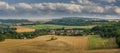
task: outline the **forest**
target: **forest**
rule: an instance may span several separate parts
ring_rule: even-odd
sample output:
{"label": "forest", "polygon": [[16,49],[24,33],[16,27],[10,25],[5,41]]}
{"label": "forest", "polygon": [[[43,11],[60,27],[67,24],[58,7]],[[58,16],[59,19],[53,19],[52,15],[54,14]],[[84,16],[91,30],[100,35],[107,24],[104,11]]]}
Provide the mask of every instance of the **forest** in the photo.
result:
{"label": "forest", "polygon": [[47,24],[54,24],[61,25],[74,26],[83,26],[92,25],[103,24],[107,24],[109,22],[106,20],[93,18],[89,18],[75,17],[68,17],[66,18],[58,19],[54,19],[51,21],[44,23]]}

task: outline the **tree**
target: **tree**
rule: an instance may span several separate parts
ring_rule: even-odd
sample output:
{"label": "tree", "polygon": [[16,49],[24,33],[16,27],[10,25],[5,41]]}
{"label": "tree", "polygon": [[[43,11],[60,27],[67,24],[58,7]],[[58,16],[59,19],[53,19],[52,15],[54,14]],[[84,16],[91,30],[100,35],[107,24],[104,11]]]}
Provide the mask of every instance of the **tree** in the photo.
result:
{"label": "tree", "polygon": [[5,39],[3,35],[0,35],[0,41],[4,41]]}
{"label": "tree", "polygon": [[116,42],[120,48],[120,30],[119,28],[116,32],[116,36],[117,34],[116,38]]}
{"label": "tree", "polygon": [[120,36],[118,36],[117,38],[116,36],[116,41],[119,47],[120,47]]}

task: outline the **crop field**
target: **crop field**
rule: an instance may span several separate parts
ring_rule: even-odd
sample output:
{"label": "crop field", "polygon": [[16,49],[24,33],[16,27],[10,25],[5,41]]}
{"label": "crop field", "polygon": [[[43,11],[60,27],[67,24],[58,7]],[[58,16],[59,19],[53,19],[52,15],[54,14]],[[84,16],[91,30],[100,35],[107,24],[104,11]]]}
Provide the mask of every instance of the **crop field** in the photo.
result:
{"label": "crop field", "polygon": [[40,25],[36,25],[32,26],[34,25],[28,26],[26,27],[31,27],[37,29],[54,29],[63,28],[64,27],[66,29],[76,28],[89,29],[94,27],[95,25],[83,26],[70,26],[58,25],[46,24],[42,24]]}
{"label": "crop field", "polygon": [[13,26],[11,27],[16,28],[16,32],[20,32],[18,33],[25,32],[32,32],[36,30],[33,28],[21,26]]}
{"label": "crop field", "polygon": [[[32,39],[7,39],[3,42],[0,42],[0,53],[119,53],[120,51],[120,49],[110,49],[94,50],[88,50],[89,46],[89,41],[88,37],[83,37],[79,36],[75,37],[71,36],[73,37],[69,36],[59,36],[50,35],[46,35],[44,36],[40,36],[36,38]],[[56,40],[51,40],[51,37],[53,36],[57,38]]]}
{"label": "crop field", "polygon": [[[78,53],[82,52],[82,51],[87,49],[87,46],[88,42],[87,37],[69,37],[65,36],[67,37],[63,36],[54,36],[57,37],[57,40],[50,40],[51,36],[52,35],[47,35],[45,36],[41,36],[34,39],[21,39],[23,40],[15,39],[8,39],[3,42],[0,42],[0,53],[2,52],[5,53],[19,53],[17,52],[22,53]],[[49,40],[51,41],[48,41]]]}

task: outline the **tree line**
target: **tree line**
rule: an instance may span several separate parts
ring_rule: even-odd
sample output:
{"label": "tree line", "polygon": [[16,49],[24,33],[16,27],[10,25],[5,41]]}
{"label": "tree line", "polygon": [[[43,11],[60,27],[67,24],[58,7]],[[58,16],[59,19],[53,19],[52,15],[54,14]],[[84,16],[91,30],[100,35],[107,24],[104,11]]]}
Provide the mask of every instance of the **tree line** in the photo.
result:
{"label": "tree line", "polygon": [[99,35],[103,38],[116,38],[116,41],[119,46],[120,46],[120,22],[117,23],[109,24],[98,26],[95,27],[91,29],[91,32],[95,32],[93,33]]}
{"label": "tree line", "polygon": [[49,30],[43,29],[39,29],[41,30],[36,30],[33,32],[29,32],[17,33],[17,32],[12,30],[4,31],[0,31],[0,41],[4,41],[6,39],[30,39],[43,35],[47,35],[49,32]]}
{"label": "tree line", "polygon": [[60,19],[54,19],[51,21],[44,23],[47,24],[52,24],[61,25],[74,26],[84,26],[91,25],[104,24],[108,23],[108,21],[106,20],[95,20],[91,18],[64,18]]}

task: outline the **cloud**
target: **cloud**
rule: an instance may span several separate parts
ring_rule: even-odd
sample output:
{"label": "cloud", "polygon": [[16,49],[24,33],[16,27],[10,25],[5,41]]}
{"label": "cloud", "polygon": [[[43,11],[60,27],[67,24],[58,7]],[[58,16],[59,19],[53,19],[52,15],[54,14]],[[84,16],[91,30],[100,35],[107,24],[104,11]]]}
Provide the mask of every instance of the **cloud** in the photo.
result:
{"label": "cloud", "polygon": [[78,3],[83,4],[90,4],[92,3],[88,0],[78,0]]}
{"label": "cloud", "polygon": [[115,12],[119,14],[120,14],[120,7],[116,7],[118,8],[115,8]]}
{"label": "cloud", "polygon": [[99,0],[103,2],[112,3],[116,2],[116,0]]}
{"label": "cloud", "polygon": [[38,3],[36,4],[32,4],[32,7],[40,10],[44,10],[49,11],[47,10],[51,11],[49,10],[58,11],[63,11],[67,12],[65,11],[72,12],[81,12],[82,6],[74,4],[70,4],[60,3]]}
{"label": "cloud", "polygon": [[85,12],[88,13],[104,13],[104,8],[100,6],[85,6],[84,9]]}
{"label": "cloud", "polygon": [[[11,12],[13,16],[14,15],[36,15],[36,14],[41,16],[42,15],[48,15],[46,14],[52,15],[50,14],[56,15],[61,13],[62,15],[67,14],[67,15],[71,14],[69,15],[75,14],[79,14],[77,15],[82,14],[98,14],[102,15],[104,14],[108,15],[115,14],[120,14],[120,7],[118,6],[103,5],[99,5],[99,4],[94,2],[94,0],[77,0],[77,2],[76,2],[73,0],[70,1],[72,2],[68,3],[61,3],[57,2],[57,3],[48,2],[40,3],[23,3],[9,4],[6,2],[0,2],[0,11],[1,15],[2,13],[6,14],[9,13],[9,16]],[[116,2],[116,0],[100,0],[98,1],[105,2],[111,3]]]}
{"label": "cloud", "polygon": [[9,5],[8,3],[4,2],[0,2],[0,10],[15,10],[15,7]]}
{"label": "cloud", "polygon": [[15,5],[16,8],[25,9],[32,9],[32,6],[26,3],[19,3]]}

